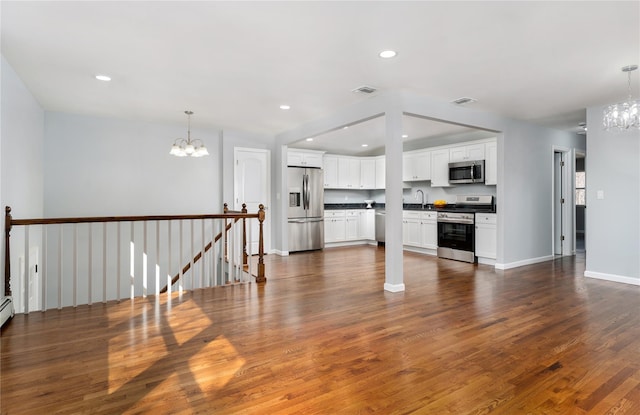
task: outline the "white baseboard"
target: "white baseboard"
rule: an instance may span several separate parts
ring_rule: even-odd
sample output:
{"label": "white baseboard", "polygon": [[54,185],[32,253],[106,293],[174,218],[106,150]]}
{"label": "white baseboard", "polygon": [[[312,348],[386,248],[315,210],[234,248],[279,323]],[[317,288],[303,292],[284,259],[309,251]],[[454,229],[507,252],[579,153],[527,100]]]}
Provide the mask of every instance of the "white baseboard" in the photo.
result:
{"label": "white baseboard", "polygon": [[273,249],[272,252],[273,253],[276,255],[283,256],[289,256],[289,251],[284,251]]}
{"label": "white baseboard", "polygon": [[636,278],[611,274],[603,273],[592,271],[586,271],[585,269],[584,275],[585,277],[603,280],[640,286],[640,278]]}
{"label": "white baseboard", "polygon": [[405,291],[405,284],[393,284],[385,283],[384,285],[384,289],[385,291],[394,292],[400,292]]}
{"label": "white baseboard", "polygon": [[356,240],[354,241],[335,242],[329,243],[325,243],[325,248],[343,247],[350,246],[365,245],[369,243],[369,241],[365,240]]}
{"label": "white baseboard", "polygon": [[523,266],[542,262],[549,261],[554,259],[554,255],[545,256],[536,258],[532,258],[524,260],[507,263],[496,263],[494,268],[504,270]]}
{"label": "white baseboard", "polygon": [[479,264],[491,265],[495,266],[496,264],[496,260],[491,258],[479,257],[477,257],[478,263]]}
{"label": "white baseboard", "polygon": [[429,255],[433,256],[437,256],[437,250],[426,248],[422,248],[404,245],[403,248],[404,251],[412,252],[416,253]]}

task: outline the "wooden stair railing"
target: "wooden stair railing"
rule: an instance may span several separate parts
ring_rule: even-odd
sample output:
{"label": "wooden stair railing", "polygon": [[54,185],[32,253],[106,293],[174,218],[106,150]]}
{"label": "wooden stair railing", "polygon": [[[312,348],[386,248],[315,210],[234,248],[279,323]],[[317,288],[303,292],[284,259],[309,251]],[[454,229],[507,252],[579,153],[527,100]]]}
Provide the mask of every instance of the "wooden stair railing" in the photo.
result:
{"label": "wooden stair railing", "polygon": [[[203,250],[195,255],[192,261],[183,266],[181,273],[177,273],[172,279],[170,284],[163,287],[160,291],[160,293],[164,293],[168,291],[169,286],[173,286],[180,278],[183,275],[190,270],[192,264],[194,264],[202,258],[204,253],[208,252],[223,236],[223,230],[215,236],[213,240],[206,245]],[[245,267],[245,271],[248,263],[247,242],[246,221],[246,217],[242,217],[235,217],[232,223],[226,223],[227,219],[225,221],[224,232],[227,232],[232,229],[233,223],[236,223],[242,218],[242,234],[243,264]],[[245,204],[243,203],[241,211],[233,211],[228,209],[228,204],[224,203],[224,213],[229,215],[236,214],[246,215],[248,212]],[[264,277],[264,265],[262,261],[262,277],[260,277],[260,268],[258,268],[258,274],[256,277],[256,282],[262,282],[266,281],[266,277]],[[225,259],[227,256],[227,245],[224,246]],[[260,226],[262,227],[262,222],[260,222]]]}
{"label": "wooden stair railing", "polygon": [[[11,271],[10,236],[13,226],[92,223],[123,222],[154,221],[214,219],[224,219],[226,232],[231,228],[232,224],[227,222],[230,218],[235,222],[243,220],[243,258],[245,265],[248,258],[246,247],[246,219],[257,219],[259,223],[258,260],[256,282],[261,283],[266,282],[264,259],[264,239],[263,224],[266,216],[263,203],[259,205],[258,213],[248,213],[244,204],[242,211],[230,211],[225,203],[224,213],[220,214],[188,215],[165,215],[143,216],[121,216],[87,217],[52,218],[30,219],[12,219],[10,206],[5,206],[5,254],[4,295],[11,296],[12,292],[11,285]],[[202,253],[208,250],[222,237],[221,233],[211,242],[194,258],[194,262],[202,258]],[[190,268],[191,263],[183,267],[183,273]]]}

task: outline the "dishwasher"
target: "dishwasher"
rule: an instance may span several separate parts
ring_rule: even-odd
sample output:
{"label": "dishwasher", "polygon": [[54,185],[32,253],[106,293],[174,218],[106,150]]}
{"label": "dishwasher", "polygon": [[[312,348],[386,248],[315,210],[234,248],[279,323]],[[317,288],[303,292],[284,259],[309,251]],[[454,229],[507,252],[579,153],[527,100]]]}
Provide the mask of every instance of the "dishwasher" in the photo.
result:
{"label": "dishwasher", "polygon": [[385,210],[375,210],[375,238],[378,243],[385,243],[385,224],[386,214]]}

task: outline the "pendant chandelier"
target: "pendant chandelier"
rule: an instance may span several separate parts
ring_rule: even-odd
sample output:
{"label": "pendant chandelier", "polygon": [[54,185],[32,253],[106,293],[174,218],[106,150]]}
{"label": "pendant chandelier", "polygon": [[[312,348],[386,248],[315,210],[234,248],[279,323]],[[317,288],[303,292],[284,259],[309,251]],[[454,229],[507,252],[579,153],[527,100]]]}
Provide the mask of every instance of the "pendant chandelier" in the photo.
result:
{"label": "pendant chandelier", "polygon": [[638,69],[638,65],[629,65],[620,69],[628,74],[628,97],[627,101],[607,106],[604,110],[603,117],[603,126],[606,131],[622,131],[634,129],[640,129],[640,100],[635,100],[632,98],[631,85],[631,72]]}
{"label": "pendant chandelier", "polygon": [[210,155],[201,140],[191,140],[190,133],[190,118],[193,112],[188,110],[183,112],[188,115],[188,130],[187,139],[181,138],[176,139],[170,150],[170,154],[179,157],[184,157],[188,156],[193,157],[200,157]]}

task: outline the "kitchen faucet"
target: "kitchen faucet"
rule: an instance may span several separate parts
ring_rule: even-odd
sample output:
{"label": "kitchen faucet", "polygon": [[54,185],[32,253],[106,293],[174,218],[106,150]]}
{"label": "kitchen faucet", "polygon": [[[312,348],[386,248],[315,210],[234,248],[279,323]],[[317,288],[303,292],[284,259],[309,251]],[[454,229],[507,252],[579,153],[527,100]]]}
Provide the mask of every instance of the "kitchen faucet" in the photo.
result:
{"label": "kitchen faucet", "polygon": [[415,194],[415,199],[418,200],[418,193],[420,193],[421,197],[421,207],[424,207],[425,205],[425,196],[423,191],[421,190],[417,190]]}

